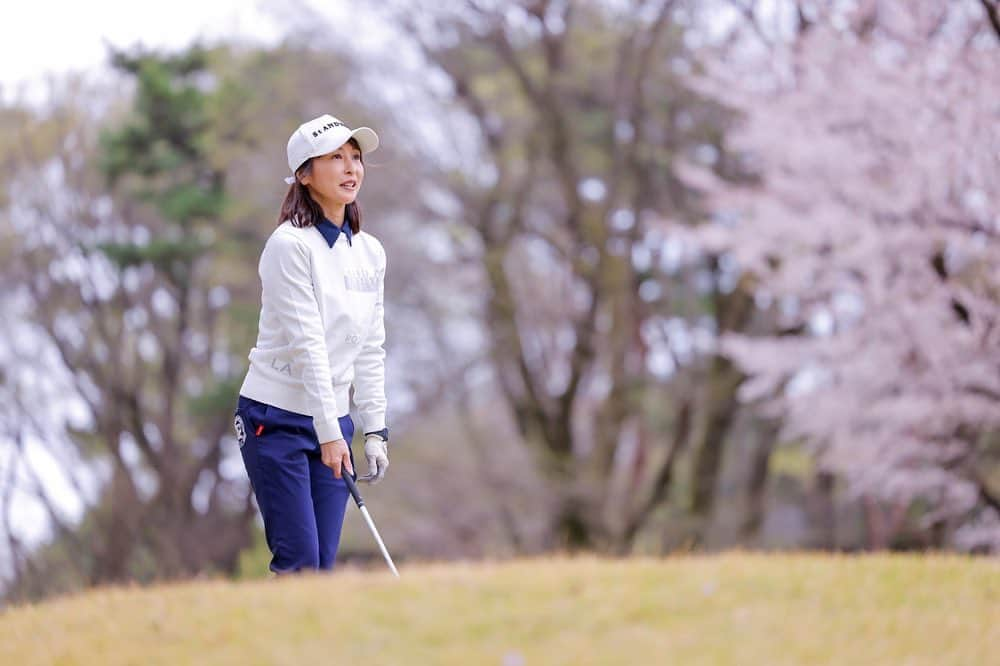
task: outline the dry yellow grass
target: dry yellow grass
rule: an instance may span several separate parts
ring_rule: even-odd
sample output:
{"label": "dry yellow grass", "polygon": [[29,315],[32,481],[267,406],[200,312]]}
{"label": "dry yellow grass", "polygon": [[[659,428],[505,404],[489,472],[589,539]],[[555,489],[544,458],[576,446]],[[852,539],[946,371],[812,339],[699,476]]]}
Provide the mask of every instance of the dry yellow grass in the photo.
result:
{"label": "dry yellow grass", "polygon": [[1000,561],[949,556],[770,555],[729,553],[716,556],[683,556],[660,559],[605,560],[592,557],[403,566],[399,582],[382,571],[345,570],[335,574],[246,582],[206,581],[156,587],[102,589],[71,598],[11,609],[0,616],[0,664],[494,664],[501,666],[548,664],[894,664],[1000,664]]}

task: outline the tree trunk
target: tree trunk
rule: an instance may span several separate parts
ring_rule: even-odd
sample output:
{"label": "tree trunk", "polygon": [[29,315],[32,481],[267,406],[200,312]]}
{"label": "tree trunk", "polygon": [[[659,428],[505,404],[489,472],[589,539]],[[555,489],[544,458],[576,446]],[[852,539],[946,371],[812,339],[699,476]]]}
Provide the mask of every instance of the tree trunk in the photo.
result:
{"label": "tree trunk", "polygon": [[707,383],[707,396],[705,409],[704,424],[701,430],[701,442],[697,445],[692,484],[692,513],[699,520],[693,540],[696,545],[703,542],[714,507],[717,483],[722,462],[725,443],[738,407],[736,392],[744,377],[726,357],[716,355],[712,361]]}
{"label": "tree trunk", "polygon": [[754,428],[754,435],[755,444],[749,466],[750,472],[747,490],[746,512],[738,534],[741,542],[750,542],[758,539],[765,513],[766,493],[769,476],[769,466],[772,452],[777,444],[780,422],[774,419],[757,419]]}
{"label": "tree trunk", "polygon": [[834,474],[826,471],[819,471],[815,474],[812,494],[815,516],[812,522],[815,527],[812,540],[815,547],[827,550],[837,549],[835,503],[835,490],[836,478]]}

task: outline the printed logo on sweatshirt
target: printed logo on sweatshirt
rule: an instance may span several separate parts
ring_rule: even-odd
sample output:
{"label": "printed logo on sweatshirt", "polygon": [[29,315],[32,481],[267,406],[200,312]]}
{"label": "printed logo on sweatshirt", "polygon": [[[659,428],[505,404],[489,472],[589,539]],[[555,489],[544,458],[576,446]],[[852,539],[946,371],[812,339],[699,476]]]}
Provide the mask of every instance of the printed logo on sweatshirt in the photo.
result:
{"label": "printed logo on sweatshirt", "polygon": [[276,358],[271,358],[271,368],[281,373],[286,374],[290,376],[292,375],[291,368],[291,363],[283,361],[279,363]]}
{"label": "printed logo on sweatshirt", "polygon": [[346,270],[344,278],[345,282],[345,289],[352,291],[371,292],[378,292],[378,276],[375,271],[363,269]]}

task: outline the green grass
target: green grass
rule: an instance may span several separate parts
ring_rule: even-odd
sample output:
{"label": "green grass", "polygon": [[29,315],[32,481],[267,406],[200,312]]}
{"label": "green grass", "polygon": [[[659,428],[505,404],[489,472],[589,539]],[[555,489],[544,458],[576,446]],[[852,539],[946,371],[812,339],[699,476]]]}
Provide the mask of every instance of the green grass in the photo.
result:
{"label": "green grass", "polygon": [[109,588],[40,604],[13,608],[0,615],[0,664],[494,664],[501,666],[548,664],[1000,664],[1000,560],[949,555],[774,555],[729,553],[716,556],[689,555],[660,559],[608,560],[590,557],[523,560],[501,563],[403,565],[399,582],[381,570],[345,569],[334,575],[313,574],[291,578],[236,582],[213,580],[145,588]]}

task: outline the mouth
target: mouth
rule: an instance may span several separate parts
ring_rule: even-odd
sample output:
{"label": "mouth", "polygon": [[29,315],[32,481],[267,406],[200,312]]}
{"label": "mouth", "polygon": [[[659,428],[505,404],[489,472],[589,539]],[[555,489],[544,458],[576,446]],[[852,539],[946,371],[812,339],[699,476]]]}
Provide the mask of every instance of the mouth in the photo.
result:
{"label": "mouth", "polygon": [[340,187],[354,192],[357,188],[357,180],[349,180],[340,184]]}

